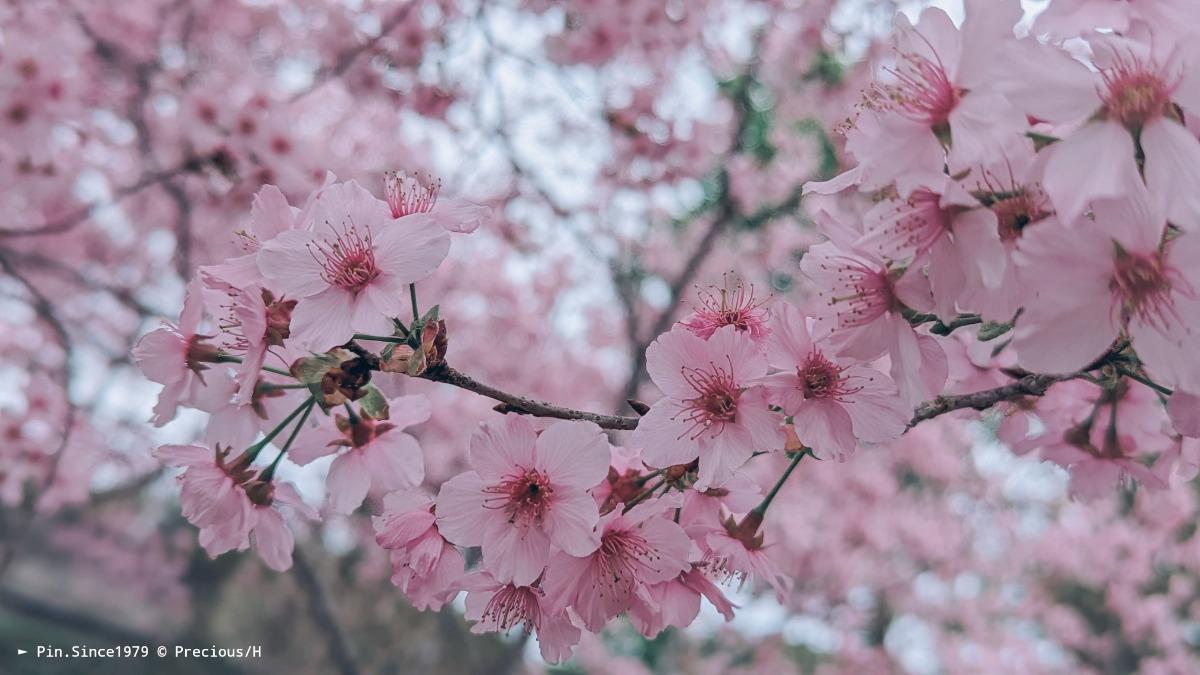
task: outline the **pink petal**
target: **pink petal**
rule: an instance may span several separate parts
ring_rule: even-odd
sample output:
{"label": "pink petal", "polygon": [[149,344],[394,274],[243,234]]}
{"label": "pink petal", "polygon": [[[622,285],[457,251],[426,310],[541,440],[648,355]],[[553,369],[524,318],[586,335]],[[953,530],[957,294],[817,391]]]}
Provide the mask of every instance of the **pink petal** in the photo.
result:
{"label": "pink petal", "polygon": [[194,445],[164,445],[155,449],[152,453],[154,457],[168,466],[181,467],[195,465],[209,465],[215,461],[215,454],[213,449]]}
{"label": "pink petal", "polygon": [[[482,545],[484,565],[498,580],[507,581],[519,586],[529,585],[540,575],[549,559],[550,541],[542,530],[534,527],[519,527],[507,522],[493,519],[486,532]],[[595,510],[594,500],[592,505]]]}
{"label": "pink petal", "polygon": [[588,555],[600,545],[594,529],[599,517],[595,500],[586,492],[573,490],[555,494],[553,501],[543,518],[544,529],[551,542],[569,555],[580,556]]}
{"label": "pink petal", "polygon": [[1031,325],[1023,320],[1013,342],[1018,354],[1018,362],[1028,370],[1041,373],[1072,373],[1102,355],[1116,337],[1118,332],[1110,317],[1110,308],[1107,302],[1091,301]]}
{"label": "pink petal", "polygon": [[428,397],[423,394],[415,394],[396,397],[389,399],[389,416],[388,421],[401,430],[427,421],[432,416],[432,407]]}
{"label": "pink petal", "polygon": [[341,345],[350,340],[355,332],[353,321],[356,300],[353,294],[339,287],[330,286],[326,290],[300,301],[294,309],[291,322],[292,339],[312,351],[320,353]]}
{"label": "pink petal", "polygon": [[258,555],[269,568],[278,572],[284,572],[292,566],[292,555],[294,548],[294,535],[285,523],[281,514],[275,509],[268,507],[257,507],[257,522],[254,529],[254,542]]}
{"label": "pink petal", "polygon": [[455,198],[439,199],[431,215],[437,223],[450,232],[469,234],[477,230],[482,222],[490,216],[490,208]]}
{"label": "pink petal", "polygon": [[387,491],[415,487],[424,480],[425,471],[423,454],[417,440],[407,433],[393,429],[384,433],[361,450],[362,459],[371,475],[371,481],[377,488]]}
{"label": "pink petal", "polygon": [[518,415],[507,415],[502,421],[495,423],[485,423],[472,435],[470,445],[470,462],[482,480],[489,484],[499,483],[507,475],[514,473],[518,468],[529,469],[535,466],[535,446],[537,438],[533,425],[526,417]]}
{"label": "pink petal", "polygon": [[1200,143],[1192,133],[1173,120],[1161,117],[1145,124],[1140,138],[1145,154],[1144,172],[1147,186],[1167,219],[1178,226],[1192,230],[1200,229],[1200,168]]}
{"label": "pink petal", "polygon": [[535,465],[545,473],[556,487],[560,485],[586,489],[594,487],[606,477],[611,459],[611,451],[607,439],[597,425],[591,422],[563,421],[552,424],[541,432],[536,442],[536,456]]}
{"label": "pink petal", "polygon": [[783,433],[781,416],[769,409],[765,396],[766,392],[762,387],[753,387],[744,392],[739,400],[738,405],[736,424],[748,431],[752,440],[753,450],[769,451],[783,448],[785,438]]}
{"label": "pink petal", "polygon": [[723,485],[733,477],[738,469],[752,456],[755,444],[749,430],[739,424],[729,424],[714,437],[706,434],[700,438],[699,469],[694,488],[702,491],[715,486]]}
{"label": "pink petal", "polygon": [[414,215],[392,221],[374,233],[374,240],[376,260],[380,269],[393,275],[399,283],[408,284],[421,280],[433,272],[446,257],[450,246],[450,238],[445,229],[425,218],[418,218]]}
{"label": "pink petal", "polygon": [[767,344],[768,361],[771,367],[784,370],[793,369],[807,357],[813,346],[806,315],[789,304],[783,303],[775,307],[771,321],[771,331]]}
{"label": "pink petal", "polygon": [[1027,39],[1014,42],[1007,46],[1004,55],[1005,74],[994,83],[1005,96],[1024,112],[1040,120],[1058,123],[1071,122],[1085,118],[1100,108],[1101,104],[1098,93],[1099,77],[1062,49]]}
{"label": "pink petal", "polygon": [[905,405],[891,379],[882,373],[869,368],[852,367],[845,372],[853,386],[861,388],[842,405],[852,420],[854,435],[861,441],[876,443],[893,440],[903,433],[911,416],[911,409]]}
{"label": "pink petal", "polygon": [[294,486],[289,483],[276,482],[275,489],[274,498],[276,502],[287,507],[300,516],[311,521],[316,521],[320,520],[318,512],[304,501]]}
{"label": "pink petal", "polygon": [[145,376],[152,381],[162,384],[169,384],[182,378],[187,373],[186,354],[187,344],[184,337],[172,328],[160,328],[144,335],[136,344],[132,351],[136,364]]}
{"label": "pink petal", "polygon": [[815,454],[823,459],[834,458],[842,460],[854,452],[857,446],[854,436],[852,419],[842,406],[834,402],[822,401],[808,401],[793,416],[797,434],[806,446],[812,448]]}
{"label": "pink petal", "polygon": [[643,459],[649,466],[662,467],[688,463],[697,458],[699,453],[699,446],[692,437],[694,433],[689,424],[680,418],[680,408],[678,404],[668,399],[662,399],[654,404],[646,415],[641,418],[637,427],[631,435],[631,444],[643,448]]}
{"label": "pink petal", "polygon": [[264,244],[257,257],[258,266],[269,288],[274,292],[294,299],[303,298],[320,292],[331,285],[322,277],[323,269],[320,262],[314,257],[310,245],[319,241],[319,237],[311,231],[289,230]]}
{"label": "pink petal", "polygon": [[482,544],[487,526],[496,512],[486,508],[484,502],[483,483],[478,474],[471,470],[452,478],[441,486],[436,502],[438,528],[442,535],[455,544],[462,546],[478,546]]}
{"label": "pink petal", "polygon": [[654,383],[667,397],[681,400],[694,396],[694,390],[683,375],[683,368],[706,364],[707,351],[704,340],[684,329],[677,328],[659,336],[646,350],[647,372]]}
{"label": "pink petal", "polygon": [[1176,431],[1184,436],[1196,438],[1200,438],[1200,396],[1180,390],[1176,390],[1167,401],[1166,410]]}
{"label": "pink petal", "polygon": [[369,490],[371,483],[371,474],[360,451],[352,450],[337,457],[330,467],[327,482],[329,507],[334,513],[349,514],[361,505]]}
{"label": "pink petal", "polygon": [[331,441],[344,440],[344,436],[330,428],[329,424],[323,424],[317,429],[302,433],[289,449],[286,457],[297,465],[304,466],[319,458],[335,453],[344,446],[330,445]]}
{"label": "pink petal", "polygon": [[1133,141],[1128,131],[1118,123],[1111,121],[1090,122],[1066,139],[1053,145],[1048,151],[1052,153],[1046,164],[1043,183],[1045,191],[1055,206],[1059,217],[1065,222],[1072,222],[1084,213],[1093,201],[1121,196],[1132,182],[1139,180],[1136,170]]}
{"label": "pink petal", "polygon": [[256,194],[251,205],[251,231],[260,242],[267,241],[292,228],[298,209],[291,207],[282,192],[275,185],[265,185]]}

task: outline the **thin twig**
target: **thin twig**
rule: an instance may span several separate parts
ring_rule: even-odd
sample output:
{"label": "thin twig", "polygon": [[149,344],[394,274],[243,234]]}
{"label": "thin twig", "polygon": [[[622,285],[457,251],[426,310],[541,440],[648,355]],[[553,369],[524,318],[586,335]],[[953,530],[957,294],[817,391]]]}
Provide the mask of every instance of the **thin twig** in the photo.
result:
{"label": "thin twig", "polygon": [[432,369],[423,375],[425,379],[444,383],[474,392],[502,403],[497,408],[500,412],[523,414],[569,420],[580,420],[593,422],[605,429],[630,430],[636,428],[640,418],[601,414],[568,408],[505,392],[480,382],[448,366]]}

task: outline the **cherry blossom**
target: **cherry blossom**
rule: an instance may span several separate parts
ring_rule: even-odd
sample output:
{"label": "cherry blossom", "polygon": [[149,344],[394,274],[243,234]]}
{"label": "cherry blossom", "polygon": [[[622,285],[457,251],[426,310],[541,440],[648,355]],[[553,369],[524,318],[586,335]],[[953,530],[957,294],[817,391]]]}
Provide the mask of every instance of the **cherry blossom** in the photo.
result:
{"label": "cherry blossom", "polygon": [[571,555],[586,556],[600,545],[592,531],[600,517],[593,497],[587,491],[605,479],[611,452],[598,426],[581,422],[556,422],[538,434],[532,424],[521,416],[510,416],[501,424],[485,426],[472,436],[470,453],[473,470],[459,475],[444,483],[437,498],[438,528],[449,541],[461,546],[481,546],[486,566],[498,578],[526,587],[540,577],[553,547]]}
{"label": "cherry blossom", "polygon": [[698,489],[722,483],[757,450],[781,449],[783,437],[778,417],[768,409],[763,389],[753,383],[766,373],[766,359],[751,340],[740,335],[735,326],[724,326],[705,341],[684,329],[675,329],[658,338],[647,350],[647,368],[653,381],[664,392],[664,397],[652,406],[633,435],[633,442],[642,447],[645,460],[652,465],[662,467],[685,464],[699,458]]}
{"label": "cherry blossom", "polygon": [[615,510],[601,517],[598,527],[600,546],[586,557],[574,557],[561,552],[552,558],[548,566],[544,586],[548,597],[555,606],[574,608],[588,630],[597,632],[612,618],[629,609],[640,588],[673,579],[690,568],[689,561],[690,541],[682,528],[666,514],[672,506],[665,500],[657,500],[652,504],[641,504],[627,511]]}
{"label": "cherry blossom", "polygon": [[336,415],[327,417],[316,432],[311,432],[289,450],[289,458],[301,466],[325,455],[338,453],[329,468],[328,483],[328,506],[336,513],[348,513],[360,506],[372,487],[383,492],[415,487],[423,481],[425,472],[423,453],[417,440],[404,430],[430,419],[431,405],[423,394],[393,398],[389,403],[390,417],[377,421],[365,410],[348,416]]}
{"label": "cherry blossom", "polygon": [[450,246],[447,233],[424,220],[411,218],[392,220],[387,205],[353,181],[327,186],[313,205],[311,219],[316,224],[313,230],[288,230],[263,245],[257,261],[268,286],[299,301],[293,313],[292,328],[300,342],[319,349],[332,347],[348,341],[355,332],[390,333],[389,317],[401,315],[405,310],[406,286],[427,276],[442,262]]}
{"label": "cherry blossom", "polygon": [[435,524],[434,501],[432,497],[418,490],[390,492],[385,498],[383,513],[373,518],[377,544],[389,551],[393,574],[392,581],[419,610],[438,610],[457,595],[461,587],[465,563],[462,554],[441,535]]}
{"label": "cherry blossom", "polygon": [[772,324],[772,333],[767,352],[771,367],[783,371],[763,379],[769,401],[781,408],[784,414],[790,416],[804,444],[823,457],[847,458],[861,442],[875,443],[893,440],[903,432],[909,416],[891,379],[879,371],[861,365],[831,360],[820,343],[811,338],[807,317],[792,307],[785,305],[777,308]]}

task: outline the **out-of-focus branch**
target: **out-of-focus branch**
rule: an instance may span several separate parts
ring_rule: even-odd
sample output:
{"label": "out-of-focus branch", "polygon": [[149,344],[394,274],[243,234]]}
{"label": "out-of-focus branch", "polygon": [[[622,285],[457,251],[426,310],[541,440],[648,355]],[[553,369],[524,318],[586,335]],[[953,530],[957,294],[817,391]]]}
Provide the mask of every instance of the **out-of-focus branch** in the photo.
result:
{"label": "out-of-focus branch", "polygon": [[400,7],[389,17],[381,23],[379,34],[359,44],[342,51],[331,64],[317,72],[311,85],[293,97],[293,101],[304,97],[318,89],[326,83],[340,77],[348,71],[363,54],[374,47],[393,30],[397,27],[407,18],[408,14],[417,3],[411,0]]}
{"label": "out-of-focus branch", "polygon": [[[88,614],[61,607],[8,588],[0,588],[0,606],[9,611],[67,630],[89,636],[117,645],[141,645],[152,646],[171,642],[171,636],[146,633]],[[210,661],[212,672],[234,675],[246,672],[225,658],[215,658]]]}
{"label": "out-of-focus branch", "polygon": [[308,600],[313,620],[328,641],[330,656],[338,671],[344,675],[356,675],[361,671],[351,650],[349,642],[334,613],[332,605],[319,579],[303,551],[298,548],[293,553],[295,579],[299,588]]}
{"label": "out-of-focus branch", "polygon": [[149,171],[132,184],[117,189],[109,200],[86,205],[62,217],[42,225],[26,228],[0,228],[0,238],[17,237],[44,236],[64,233],[83,223],[96,209],[117,204],[126,198],[137,194],[150,187],[169,181],[173,178],[200,170],[208,159],[191,157],[174,167],[164,170]]}
{"label": "out-of-focus branch", "polygon": [[36,495],[26,500],[21,511],[22,521],[17,527],[15,533],[11,533],[0,556],[0,578],[8,570],[18,550],[26,540],[36,515],[37,500],[52,485],[58,474],[62,456],[70,440],[79,410],[70,395],[70,383],[72,379],[72,348],[70,336],[65,325],[58,316],[52,303],[29,279],[22,275],[7,258],[0,256],[0,269],[24,286],[31,298],[34,311],[52,330],[63,351],[63,364],[60,380],[64,395],[65,407],[62,435],[59,444],[51,456],[48,470],[40,485]]}
{"label": "out-of-focus branch", "polygon": [[[760,53],[764,34],[756,36],[753,52],[741,77],[743,83],[733,94],[736,117],[733,136],[728,149],[718,161],[718,194],[716,200],[716,212],[703,235],[679,272],[670,283],[667,305],[654,321],[649,331],[641,334],[640,338],[633,346],[633,362],[630,375],[620,396],[621,400],[636,397],[639,386],[646,372],[645,350],[656,337],[671,326],[675,308],[684,291],[710,256],[718,239],[737,218],[737,210],[730,195],[728,175],[723,167],[728,159],[742,150],[752,105],[749,92],[750,83],[755,79],[760,65]],[[629,332],[636,337],[640,332],[635,327]]]}
{"label": "out-of-focus branch", "polygon": [[96,637],[113,643],[135,645],[153,645],[160,641],[160,636],[152,635],[93,616],[54,605],[12,589],[0,588],[0,605],[6,609],[56,626]]}

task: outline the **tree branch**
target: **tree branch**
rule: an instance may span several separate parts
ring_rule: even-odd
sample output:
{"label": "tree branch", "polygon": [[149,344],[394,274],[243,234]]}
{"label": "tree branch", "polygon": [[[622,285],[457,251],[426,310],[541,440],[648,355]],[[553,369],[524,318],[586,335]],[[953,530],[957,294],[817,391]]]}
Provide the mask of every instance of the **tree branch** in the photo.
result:
{"label": "tree branch", "polygon": [[622,430],[631,430],[636,428],[640,418],[595,413],[568,408],[505,392],[480,382],[448,366],[444,366],[427,372],[422,377],[429,380],[449,384],[501,402],[496,408],[500,412],[505,413],[528,414],[536,416],[570,420],[580,420],[593,422],[605,429]]}
{"label": "tree branch", "polygon": [[1030,374],[1024,376],[1010,384],[992,389],[958,395],[944,395],[918,405],[908,427],[909,429],[923,421],[957,410],[968,408],[983,411],[1000,402],[1017,399],[1026,396],[1042,397],[1053,383],[1074,378],[1077,374],[1054,375]]}
{"label": "tree branch", "polygon": [[293,554],[295,577],[298,586],[308,599],[313,620],[329,642],[330,656],[341,675],[357,675],[360,670],[350,648],[348,640],[335,615],[328,597],[308,559],[300,548],[296,548]]}

